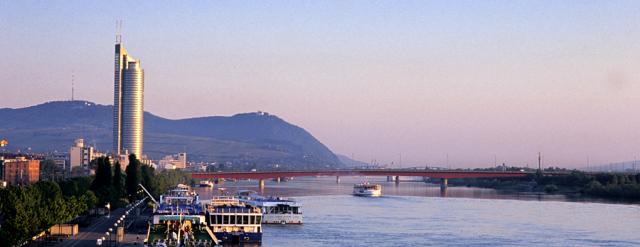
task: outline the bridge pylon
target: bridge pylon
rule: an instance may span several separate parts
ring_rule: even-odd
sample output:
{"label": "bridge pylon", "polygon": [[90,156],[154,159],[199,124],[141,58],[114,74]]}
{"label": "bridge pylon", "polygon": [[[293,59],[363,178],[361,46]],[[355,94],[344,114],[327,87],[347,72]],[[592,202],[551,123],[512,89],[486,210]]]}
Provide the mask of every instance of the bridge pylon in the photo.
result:
{"label": "bridge pylon", "polygon": [[446,178],[441,178],[441,183],[440,185],[441,191],[446,191],[448,187],[448,179]]}

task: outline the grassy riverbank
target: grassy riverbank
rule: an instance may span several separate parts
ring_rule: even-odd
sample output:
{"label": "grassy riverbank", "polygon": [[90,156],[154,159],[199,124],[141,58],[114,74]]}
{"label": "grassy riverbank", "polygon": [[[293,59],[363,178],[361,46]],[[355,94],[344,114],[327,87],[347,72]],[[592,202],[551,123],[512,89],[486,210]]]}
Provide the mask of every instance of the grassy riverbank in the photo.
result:
{"label": "grassy riverbank", "polygon": [[640,201],[640,173],[636,174],[611,174],[607,173],[597,174],[590,174],[578,171],[572,171],[568,175],[560,176],[543,176],[539,173],[520,178],[471,179],[449,179],[449,185],[458,186],[464,186],[490,188],[501,190],[506,190],[528,192],[537,192],[565,194],[620,200]]}

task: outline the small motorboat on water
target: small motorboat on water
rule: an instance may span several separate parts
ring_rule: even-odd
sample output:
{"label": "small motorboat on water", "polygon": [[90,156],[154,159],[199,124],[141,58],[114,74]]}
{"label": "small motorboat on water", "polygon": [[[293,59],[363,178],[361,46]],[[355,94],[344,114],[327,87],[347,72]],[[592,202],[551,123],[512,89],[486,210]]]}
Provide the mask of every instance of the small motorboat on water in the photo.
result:
{"label": "small motorboat on water", "polygon": [[207,187],[211,188],[214,187],[214,183],[208,180],[203,180],[199,182],[199,187]]}
{"label": "small motorboat on water", "polygon": [[382,195],[381,190],[382,186],[379,184],[371,184],[367,182],[365,183],[355,184],[354,187],[353,191],[353,195],[357,196],[370,197],[378,197]]}

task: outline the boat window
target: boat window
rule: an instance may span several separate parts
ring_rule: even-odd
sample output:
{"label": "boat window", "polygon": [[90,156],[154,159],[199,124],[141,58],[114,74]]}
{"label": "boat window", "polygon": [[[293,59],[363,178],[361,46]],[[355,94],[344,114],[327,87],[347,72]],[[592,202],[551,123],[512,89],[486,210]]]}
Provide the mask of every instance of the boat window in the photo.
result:
{"label": "boat window", "polygon": [[297,207],[293,207],[292,210],[292,211],[294,214],[298,214],[298,208]]}
{"label": "boat window", "polygon": [[250,215],[250,219],[249,223],[251,224],[255,224],[255,216],[254,215]]}
{"label": "boat window", "polygon": [[224,215],[223,218],[223,224],[229,224],[229,215]]}
{"label": "boat window", "polygon": [[223,215],[215,215],[216,220],[216,224],[221,224],[223,223],[222,216]]}
{"label": "boat window", "polygon": [[236,224],[236,215],[231,215],[230,218],[230,224]]}
{"label": "boat window", "polygon": [[260,224],[261,222],[261,217],[263,216],[256,216],[256,224]]}
{"label": "boat window", "polygon": [[249,217],[250,216],[246,215],[241,216],[243,217],[243,224],[250,224],[249,221]]}

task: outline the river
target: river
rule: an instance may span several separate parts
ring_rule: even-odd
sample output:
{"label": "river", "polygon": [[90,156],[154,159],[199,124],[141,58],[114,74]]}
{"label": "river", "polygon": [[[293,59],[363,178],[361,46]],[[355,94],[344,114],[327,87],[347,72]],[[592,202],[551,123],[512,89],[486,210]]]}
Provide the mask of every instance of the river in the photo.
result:
{"label": "river", "polygon": [[[545,195],[526,193],[501,192],[491,189],[451,187],[443,194],[438,186],[417,182],[402,182],[398,185],[380,178],[343,177],[338,185],[334,177],[300,178],[285,182],[267,181],[263,194],[292,197],[303,203],[304,225],[264,225],[263,246],[502,246],[640,246],[640,205],[573,199],[560,195]],[[351,197],[352,184],[365,181],[383,184],[383,197],[376,198]],[[227,182],[218,186],[226,188],[225,193],[231,193],[238,189],[258,190],[258,181]],[[221,193],[218,189],[197,188],[203,200]]]}

